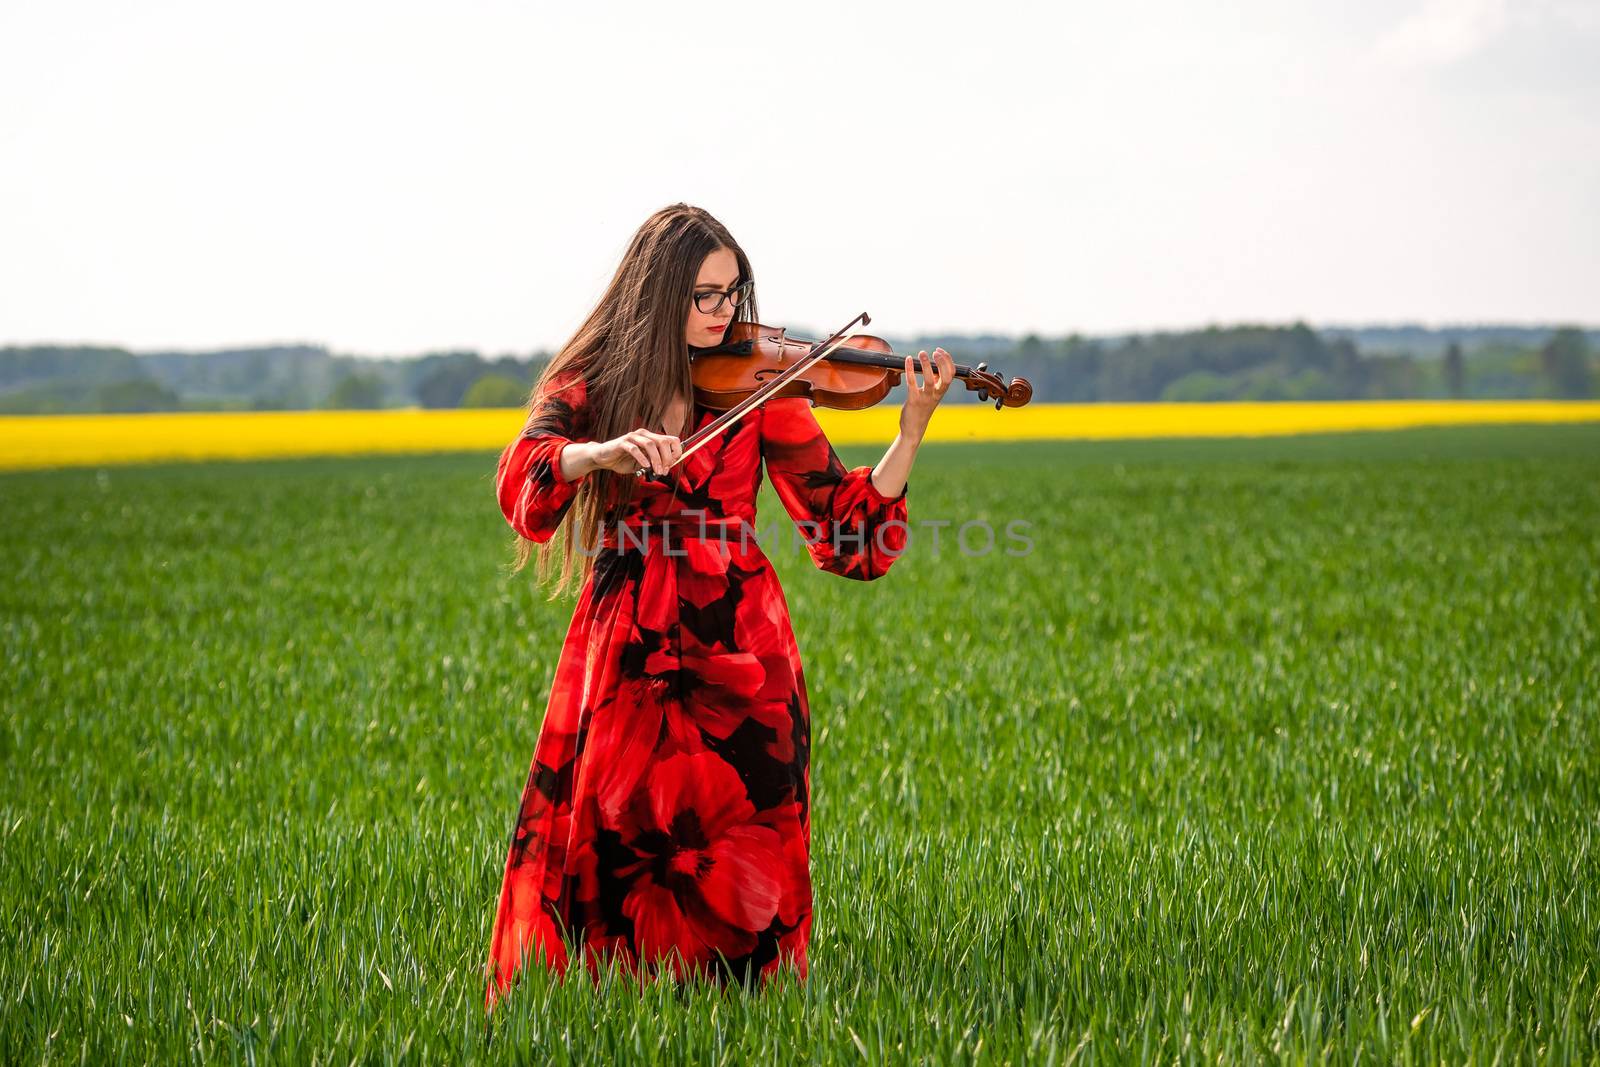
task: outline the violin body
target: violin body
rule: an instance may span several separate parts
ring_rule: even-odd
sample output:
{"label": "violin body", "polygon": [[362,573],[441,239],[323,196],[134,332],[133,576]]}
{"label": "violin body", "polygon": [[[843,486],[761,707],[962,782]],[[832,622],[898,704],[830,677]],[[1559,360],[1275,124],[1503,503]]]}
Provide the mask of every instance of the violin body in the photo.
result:
{"label": "violin body", "polygon": [[[691,349],[691,371],[697,403],[716,411],[730,411],[810,352],[817,342],[789,337],[786,329],[745,321],[730,322],[724,342],[714,346]],[[861,410],[879,403],[904,377],[904,357],[895,354],[891,346],[881,338],[856,333],[848,347],[839,347],[772,392],[769,396],[806,396],[813,405],[846,410]],[[1013,378],[1007,386],[982,363],[973,368],[956,364],[956,376],[986,400],[996,398],[996,407],[1025,405],[1031,397],[1032,387],[1025,379]]]}

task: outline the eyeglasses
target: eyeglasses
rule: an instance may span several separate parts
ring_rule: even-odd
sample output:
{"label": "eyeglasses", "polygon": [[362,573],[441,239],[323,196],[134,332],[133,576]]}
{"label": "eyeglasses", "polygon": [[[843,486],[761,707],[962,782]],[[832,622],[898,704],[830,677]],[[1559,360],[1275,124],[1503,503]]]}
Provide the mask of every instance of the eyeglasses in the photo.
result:
{"label": "eyeglasses", "polygon": [[[731,299],[734,307],[738,307],[748,298],[753,287],[753,281],[746,281],[725,292],[715,291],[696,293],[693,298],[695,306],[702,314],[715,314],[722,306],[725,300]],[[714,303],[708,303],[712,297],[716,298]]]}

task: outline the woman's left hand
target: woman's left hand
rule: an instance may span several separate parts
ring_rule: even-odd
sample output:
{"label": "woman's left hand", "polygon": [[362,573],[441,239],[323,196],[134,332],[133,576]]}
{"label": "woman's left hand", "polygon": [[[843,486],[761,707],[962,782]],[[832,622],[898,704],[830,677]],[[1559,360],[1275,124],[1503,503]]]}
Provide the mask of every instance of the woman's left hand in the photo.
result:
{"label": "woman's left hand", "polygon": [[942,348],[936,348],[933,354],[935,363],[931,367],[926,350],[918,352],[921,372],[920,377],[916,374],[913,357],[906,355],[903,379],[907,387],[907,397],[901,409],[899,426],[901,435],[920,441],[923,437],[933,412],[955,379],[954,359]]}

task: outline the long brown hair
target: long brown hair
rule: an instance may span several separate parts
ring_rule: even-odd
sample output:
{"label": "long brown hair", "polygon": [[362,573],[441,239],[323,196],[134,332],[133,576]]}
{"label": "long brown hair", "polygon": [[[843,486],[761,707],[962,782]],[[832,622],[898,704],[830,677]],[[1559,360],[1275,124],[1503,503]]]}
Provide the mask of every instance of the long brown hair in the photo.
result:
{"label": "long brown hair", "polygon": [[[529,393],[528,408],[531,419],[543,391],[555,380],[575,370],[585,381],[584,423],[588,440],[602,443],[644,426],[659,433],[674,396],[686,399],[684,437],[693,424],[693,392],[686,327],[696,279],[705,258],[722,247],[733,251],[738,265],[737,285],[754,279],[749,259],[726,228],[706,210],[679,202],[656,211],[636,230],[604,294],[581,326],[548,363]],[[559,555],[560,571],[549,599],[580,589],[592,570],[601,528],[626,513],[636,482],[633,477],[598,469],[582,479],[575,497],[554,538],[539,544],[517,535],[514,573],[520,572],[537,551],[537,579],[547,580]],[[735,309],[734,320],[759,321],[753,294]]]}

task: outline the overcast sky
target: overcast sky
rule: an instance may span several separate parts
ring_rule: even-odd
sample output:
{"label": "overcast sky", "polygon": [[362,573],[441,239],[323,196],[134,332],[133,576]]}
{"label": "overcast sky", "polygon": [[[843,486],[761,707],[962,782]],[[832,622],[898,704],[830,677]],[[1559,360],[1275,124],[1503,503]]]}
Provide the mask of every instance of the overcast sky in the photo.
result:
{"label": "overcast sky", "polygon": [[1237,321],[1600,322],[1600,4],[1592,0],[1402,0],[1062,3],[909,4],[300,3],[245,4],[5,0],[0,18],[0,343],[97,342],[148,350],[306,341],[371,356],[470,346],[490,355],[560,345],[593,305],[633,230],[655,209],[682,199],[717,214],[753,258],[765,322],[831,329],[866,309],[880,332],[1116,332]]}

